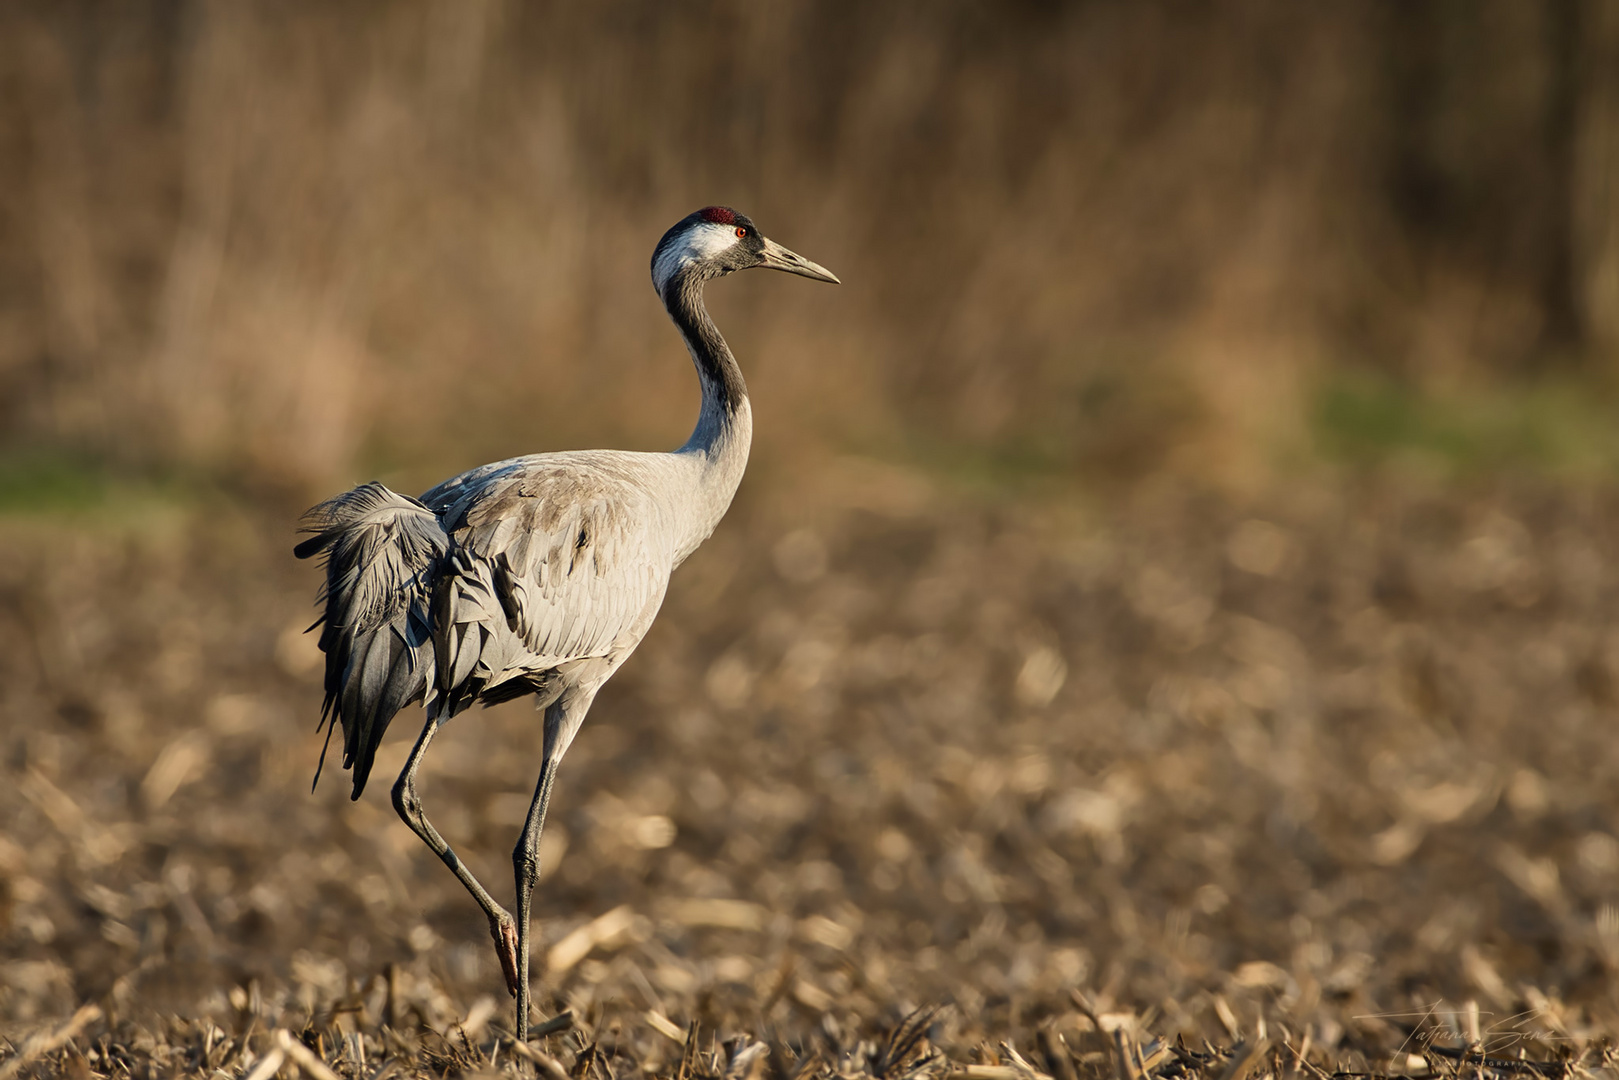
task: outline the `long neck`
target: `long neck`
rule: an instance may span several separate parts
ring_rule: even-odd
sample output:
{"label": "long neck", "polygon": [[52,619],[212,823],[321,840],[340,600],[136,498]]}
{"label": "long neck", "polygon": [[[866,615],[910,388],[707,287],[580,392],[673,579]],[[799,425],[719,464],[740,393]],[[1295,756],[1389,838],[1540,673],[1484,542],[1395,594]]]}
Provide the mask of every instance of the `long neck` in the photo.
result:
{"label": "long neck", "polygon": [[702,399],[698,422],[681,452],[700,452],[708,458],[710,466],[729,473],[734,466],[737,480],[746,461],[751,438],[751,414],[746,385],[737,362],[709,314],[703,300],[704,277],[697,272],[679,273],[666,284],[663,298],[668,311],[682,335],[695,364],[701,385]]}
{"label": "long neck", "polygon": [[727,510],[741,480],[748,458],[752,432],[751,408],[741,370],[703,303],[703,276],[693,273],[677,275],[666,284],[663,296],[667,310],[683,336],[699,375],[702,397],[700,414],[691,436],[677,453],[694,455],[701,464],[695,476],[696,488],[687,508],[691,514],[674,558],[677,565],[710,535]]}

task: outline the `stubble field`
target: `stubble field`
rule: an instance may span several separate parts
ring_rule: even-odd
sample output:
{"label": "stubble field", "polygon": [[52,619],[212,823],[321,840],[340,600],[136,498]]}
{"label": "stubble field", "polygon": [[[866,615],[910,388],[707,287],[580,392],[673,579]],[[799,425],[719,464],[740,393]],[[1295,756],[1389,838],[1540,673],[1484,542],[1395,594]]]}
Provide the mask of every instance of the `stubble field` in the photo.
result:
{"label": "stubble field", "polygon": [[[150,1076],[376,1076],[537,1070],[576,1078],[963,1074],[986,1080],[1392,1073],[1481,1076],[1606,1070],[1619,950],[1618,748],[1619,579],[1610,556],[1619,514],[1612,492],[1528,483],[1479,485],[1465,495],[1398,480],[1322,482],[1249,503],[1162,481],[1102,503],[991,504],[937,494],[913,479],[855,463],[819,514],[746,502],[679,574],[656,629],[599,701],[560,774],[538,892],[537,1023],[559,1016],[527,1052],[504,1041],[510,1007],[478,909],[387,807],[386,790],[420,714],[401,715],[360,803],[332,763],[314,795],[319,684],[306,626],[317,575],[289,557],[292,516],[217,503],[9,519],[0,585],[0,788],[5,1075]],[[537,768],[537,716],[521,703],[459,717],[433,747],[422,788],[428,812],[498,896],[509,892],[509,855]]]}

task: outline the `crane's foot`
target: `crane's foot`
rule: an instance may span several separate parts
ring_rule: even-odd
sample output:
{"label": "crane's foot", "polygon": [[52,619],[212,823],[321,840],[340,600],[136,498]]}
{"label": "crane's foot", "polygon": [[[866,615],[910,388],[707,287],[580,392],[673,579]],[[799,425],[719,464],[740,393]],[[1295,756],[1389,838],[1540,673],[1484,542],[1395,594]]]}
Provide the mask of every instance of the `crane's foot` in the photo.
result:
{"label": "crane's foot", "polygon": [[518,937],[515,922],[508,916],[504,921],[491,916],[490,929],[506,981],[509,992],[515,999],[518,995],[519,984],[518,963]]}

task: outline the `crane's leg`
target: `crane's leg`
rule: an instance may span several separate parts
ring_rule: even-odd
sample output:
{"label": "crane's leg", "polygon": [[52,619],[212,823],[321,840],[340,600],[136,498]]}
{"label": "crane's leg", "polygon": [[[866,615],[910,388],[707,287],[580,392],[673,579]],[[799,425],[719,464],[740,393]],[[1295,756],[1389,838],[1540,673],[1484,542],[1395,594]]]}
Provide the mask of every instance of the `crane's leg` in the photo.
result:
{"label": "crane's leg", "polygon": [[543,759],[540,774],[521,836],[513,852],[513,859],[517,913],[517,1037],[526,1038],[529,1015],[530,930],[533,892],[539,873],[539,844],[557,768],[593,699],[595,689],[576,689],[545,708]]}
{"label": "crane's leg", "polygon": [[489,921],[490,928],[510,992],[517,994],[517,935],[512,915],[498,904],[460,859],[425,815],[415,785],[416,773],[438,726],[438,718],[430,715],[392,791],[392,801],[397,813],[413,831],[431,848],[456,876],[481,907]]}
{"label": "crane's leg", "polygon": [[513,853],[517,916],[517,939],[516,946],[517,968],[516,990],[517,1004],[517,1039],[526,1040],[529,1018],[530,925],[532,906],[532,895],[538,876],[538,849],[556,769],[561,755],[552,752],[552,740],[548,738],[545,758],[523,831]]}

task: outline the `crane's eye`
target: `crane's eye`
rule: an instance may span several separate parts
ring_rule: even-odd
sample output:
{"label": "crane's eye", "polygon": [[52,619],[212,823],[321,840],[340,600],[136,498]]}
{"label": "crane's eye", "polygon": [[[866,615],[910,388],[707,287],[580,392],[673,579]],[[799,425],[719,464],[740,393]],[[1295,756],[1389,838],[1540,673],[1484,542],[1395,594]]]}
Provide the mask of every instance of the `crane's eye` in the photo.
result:
{"label": "crane's eye", "polygon": [[735,230],[736,236],[739,238],[745,238],[747,234],[746,227],[738,226]]}

